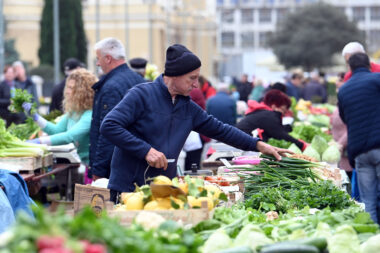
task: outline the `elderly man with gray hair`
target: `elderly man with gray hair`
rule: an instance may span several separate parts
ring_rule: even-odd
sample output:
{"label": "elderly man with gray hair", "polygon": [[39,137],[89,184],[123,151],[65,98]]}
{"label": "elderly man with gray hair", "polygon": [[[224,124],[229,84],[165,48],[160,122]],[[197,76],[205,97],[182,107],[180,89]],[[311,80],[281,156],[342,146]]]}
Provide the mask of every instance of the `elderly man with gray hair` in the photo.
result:
{"label": "elderly man with gray hair", "polygon": [[39,98],[38,98],[36,85],[27,74],[24,65],[21,61],[15,61],[12,65],[15,74],[16,88],[20,89],[25,90],[33,96],[33,101],[31,101],[36,103],[37,107],[39,106]]}
{"label": "elderly man with gray hair", "polygon": [[96,65],[100,67],[104,75],[92,86],[95,92],[92,118],[90,134],[90,150],[89,154],[90,160],[90,166],[89,175],[94,180],[101,178],[108,178],[110,173],[110,168],[114,145],[102,136],[100,132],[100,125],[104,118],[121,100],[129,89],[138,84],[146,81],[141,76],[133,71],[127,66],[125,56],[125,50],[123,45],[118,39],[112,38],[105,38],[95,44],[96,56],[97,60]]}
{"label": "elderly man with gray hair", "polygon": [[[350,57],[352,55],[356,53],[366,53],[364,48],[362,44],[358,42],[348,42],[350,43],[346,44],[342,51],[342,55],[344,58],[347,64]],[[371,72],[380,72],[380,64],[375,64],[377,63],[370,62],[370,68]],[[351,70],[350,69],[347,73],[346,71],[343,81],[345,82],[351,78],[352,74]]]}

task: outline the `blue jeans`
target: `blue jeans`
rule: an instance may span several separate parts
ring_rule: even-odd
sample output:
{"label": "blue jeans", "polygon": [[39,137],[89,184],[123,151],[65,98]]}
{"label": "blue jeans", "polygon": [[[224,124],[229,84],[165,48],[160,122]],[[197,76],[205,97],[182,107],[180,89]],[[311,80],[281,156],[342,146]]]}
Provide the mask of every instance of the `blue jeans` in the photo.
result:
{"label": "blue jeans", "polygon": [[359,190],[361,199],[365,205],[365,209],[371,216],[375,223],[379,223],[380,205],[380,149],[373,149],[365,153],[358,155],[355,159],[355,166],[357,171]]}

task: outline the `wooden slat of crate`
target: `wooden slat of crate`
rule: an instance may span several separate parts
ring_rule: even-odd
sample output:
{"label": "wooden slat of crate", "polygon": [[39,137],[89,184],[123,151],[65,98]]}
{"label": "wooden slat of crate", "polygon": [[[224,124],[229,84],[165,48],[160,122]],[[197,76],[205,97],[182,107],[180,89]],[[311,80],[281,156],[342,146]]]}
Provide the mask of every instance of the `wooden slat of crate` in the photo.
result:
{"label": "wooden slat of crate", "polygon": [[52,165],[53,165],[53,153],[49,153],[45,155],[42,158],[42,166],[44,167],[48,167]]}
{"label": "wooden slat of crate", "polygon": [[15,170],[11,168],[18,168],[17,171],[28,173],[34,173],[35,170],[38,169],[42,168],[42,157],[2,157],[4,158],[0,158],[0,166],[5,169],[13,170]]}

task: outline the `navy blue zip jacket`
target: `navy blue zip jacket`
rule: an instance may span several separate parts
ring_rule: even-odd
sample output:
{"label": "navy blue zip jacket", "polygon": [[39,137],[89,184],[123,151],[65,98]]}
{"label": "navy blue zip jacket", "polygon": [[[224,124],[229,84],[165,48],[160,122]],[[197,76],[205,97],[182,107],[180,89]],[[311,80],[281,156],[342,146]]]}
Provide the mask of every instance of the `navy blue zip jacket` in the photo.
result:
{"label": "navy blue zip jacket", "polygon": [[338,103],[340,115],[343,121],[347,125],[348,135],[348,141],[347,148],[348,156],[351,166],[355,166],[354,161],[355,157],[370,150],[377,148],[380,148],[380,73],[371,73],[369,69],[363,68],[359,68],[353,72],[352,76],[340,89],[338,95]]}
{"label": "navy blue zip jacket", "polygon": [[132,71],[126,64],[122,64],[114,69],[104,76],[92,87],[95,91],[92,117],[90,133],[90,147],[89,151],[90,165],[89,178],[93,175],[109,178],[110,167],[114,145],[111,143],[100,134],[100,126],[102,121],[107,114],[109,112],[119,103],[129,89],[133,87],[134,85],[145,82],[143,78],[138,74]]}
{"label": "navy blue zip jacket", "polygon": [[186,96],[177,96],[174,105],[167,87],[163,81],[163,76],[159,76],[154,82],[141,84],[129,90],[123,99],[105,118],[101,127],[101,133],[110,141],[116,145],[112,159],[110,180],[108,188],[121,192],[130,192],[134,190],[134,183],[143,186],[145,179],[159,175],[165,175],[171,178],[176,177],[176,163],[169,163],[167,170],[149,167],[145,158],[151,147],[165,154],[168,159],[177,159],[188,135],[193,130],[207,136],[244,150],[256,151],[256,144],[259,139],[253,138],[245,133],[227,124],[223,124],[205,111]]}

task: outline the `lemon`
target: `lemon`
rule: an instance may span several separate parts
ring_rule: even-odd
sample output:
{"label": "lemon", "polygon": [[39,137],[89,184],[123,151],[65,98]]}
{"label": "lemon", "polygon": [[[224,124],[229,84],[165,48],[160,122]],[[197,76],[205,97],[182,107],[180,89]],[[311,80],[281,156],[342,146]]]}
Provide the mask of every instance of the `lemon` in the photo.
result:
{"label": "lemon", "polygon": [[136,192],[138,193],[132,193],[132,194],[127,200],[125,204],[126,204],[126,209],[129,210],[142,210],[144,206],[143,199],[144,195],[140,192]]}
{"label": "lemon", "polygon": [[187,197],[188,203],[189,204],[191,208],[198,207],[200,208],[201,206],[201,201],[198,199],[192,196],[189,196]]}
{"label": "lemon", "polygon": [[188,184],[185,182],[180,182],[178,186],[184,193],[185,191],[186,196],[188,193]]}
{"label": "lemon", "polygon": [[122,192],[120,198],[121,196],[121,203],[126,204],[127,200],[132,196],[133,196],[134,193],[132,192]]}
{"label": "lemon", "polygon": [[158,204],[156,200],[154,200],[149,202],[144,206],[144,210],[157,210],[158,208]]}
{"label": "lemon", "polygon": [[219,197],[221,193],[221,191],[217,186],[213,185],[206,185],[204,188],[207,190],[208,196],[212,196],[215,199],[219,199]]}
{"label": "lemon", "polygon": [[212,197],[202,197],[198,198],[198,199],[201,204],[203,201],[207,201],[208,209],[210,211],[214,208],[214,204],[213,199]]}
{"label": "lemon", "polygon": [[159,209],[160,210],[169,210],[171,207],[172,209],[170,197],[166,197],[168,198],[159,198],[155,201],[157,201],[157,206]]}
{"label": "lemon", "polygon": [[163,185],[172,185],[172,181],[167,177],[162,175],[155,177],[153,181],[153,183]]}

